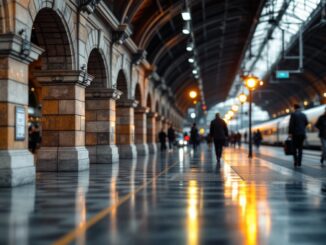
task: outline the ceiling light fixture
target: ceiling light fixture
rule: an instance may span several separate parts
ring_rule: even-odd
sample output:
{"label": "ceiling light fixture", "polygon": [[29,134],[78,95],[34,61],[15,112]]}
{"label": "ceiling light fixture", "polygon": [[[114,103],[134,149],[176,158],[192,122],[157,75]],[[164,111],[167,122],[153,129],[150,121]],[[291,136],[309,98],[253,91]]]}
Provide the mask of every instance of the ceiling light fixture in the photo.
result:
{"label": "ceiling light fixture", "polygon": [[190,52],[192,51],[194,47],[192,42],[190,42],[192,41],[188,42],[186,49],[189,53]]}
{"label": "ceiling light fixture", "polygon": [[183,28],[182,33],[187,35],[190,34],[190,24],[187,20],[187,22],[185,22]]}
{"label": "ceiling light fixture", "polygon": [[186,8],[182,11],[181,16],[182,14],[182,19],[185,21],[190,21],[191,19],[191,14],[189,9],[187,8]]}

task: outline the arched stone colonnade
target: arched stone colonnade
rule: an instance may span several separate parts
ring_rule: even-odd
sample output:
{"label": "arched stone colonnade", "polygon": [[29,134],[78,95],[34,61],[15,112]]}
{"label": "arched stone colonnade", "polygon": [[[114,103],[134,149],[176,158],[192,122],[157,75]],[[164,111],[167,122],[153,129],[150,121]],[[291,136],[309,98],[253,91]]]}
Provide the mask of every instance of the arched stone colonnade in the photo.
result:
{"label": "arched stone colonnade", "polygon": [[[114,34],[119,32],[119,26],[114,18],[101,11],[95,13],[79,11],[70,1],[31,0],[29,1],[0,1],[1,14],[0,23],[0,145],[0,186],[14,186],[31,182],[35,179],[35,171],[78,171],[88,169],[90,163],[110,163],[117,162],[119,158],[131,158],[156,152],[157,132],[171,124],[177,129],[181,129],[183,119],[180,114],[150,78],[152,68],[146,61],[134,62],[134,55],[139,51],[130,38],[122,44],[117,44],[114,40]],[[29,88],[31,80],[38,91],[38,99],[42,113],[41,124],[42,145],[35,157],[28,150],[28,103]]]}

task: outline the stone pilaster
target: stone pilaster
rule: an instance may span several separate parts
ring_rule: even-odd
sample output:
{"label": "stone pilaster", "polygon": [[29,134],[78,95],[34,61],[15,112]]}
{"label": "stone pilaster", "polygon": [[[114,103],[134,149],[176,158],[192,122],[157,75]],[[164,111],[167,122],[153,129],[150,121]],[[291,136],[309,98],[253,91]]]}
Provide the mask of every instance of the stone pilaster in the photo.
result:
{"label": "stone pilaster", "polygon": [[137,151],[137,155],[142,156],[148,155],[149,151],[147,143],[147,120],[146,113],[147,113],[149,109],[145,107],[136,107],[135,110],[135,142]]}
{"label": "stone pilaster", "polygon": [[116,145],[115,138],[116,112],[116,100],[120,98],[121,92],[117,90],[113,89],[95,88],[97,89],[86,88],[86,115],[85,119],[86,123],[86,147],[89,151],[90,163],[111,163],[118,162],[119,158],[118,149]]}
{"label": "stone pilaster", "polygon": [[89,155],[85,145],[85,87],[89,84],[93,77],[82,71],[44,71],[33,74],[39,81],[42,86],[42,98],[43,102],[42,107],[42,146],[38,152],[38,157],[36,166],[38,171],[79,171],[89,169]]}
{"label": "stone pilaster", "polygon": [[28,132],[27,128],[28,108],[28,64],[37,59],[43,50],[32,44],[23,54],[23,39],[19,36],[12,34],[2,34],[0,37],[0,187],[10,187],[33,182],[35,178],[34,156],[28,151]]}
{"label": "stone pilaster", "polygon": [[149,150],[149,153],[155,153],[157,152],[156,137],[156,118],[157,114],[152,112],[148,112],[147,115],[147,142]]}
{"label": "stone pilaster", "polygon": [[137,105],[137,102],[134,100],[123,99],[117,101],[116,113],[116,142],[118,147],[119,155],[119,159],[132,159],[137,157],[137,152],[136,147],[134,143],[135,134],[134,115],[134,109]]}

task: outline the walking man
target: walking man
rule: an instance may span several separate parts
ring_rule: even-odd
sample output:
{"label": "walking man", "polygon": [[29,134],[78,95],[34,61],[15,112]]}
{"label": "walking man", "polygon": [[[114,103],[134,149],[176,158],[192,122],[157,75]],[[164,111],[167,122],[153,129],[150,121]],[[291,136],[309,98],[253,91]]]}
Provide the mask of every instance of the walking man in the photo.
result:
{"label": "walking man", "polygon": [[210,127],[210,136],[213,140],[214,142],[217,164],[220,164],[220,160],[222,155],[223,147],[225,144],[228,137],[228,129],[226,124],[224,120],[220,118],[220,114],[218,113],[216,113],[216,115],[215,119],[211,122]]}
{"label": "walking man", "polygon": [[197,123],[193,123],[193,125],[190,132],[190,141],[193,147],[194,152],[195,151],[199,142],[199,138],[198,131],[196,124]]}
{"label": "walking man", "polygon": [[175,131],[172,125],[171,125],[168,130],[168,137],[169,145],[169,149],[172,150],[174,142],[175,142]]}
{"label": "walking man", "polygon": [[164,128],[162,128],[158,135],[160,144],[161,148],[160,146],[161,151],[165,151],[166,149],[166,138],[167,136],[163,129]]}
{"label": "walking man", "polygon": [[290,118],[289,127],[289,136],[292,137],[294,152],[294,167],[300,167],[301,165],[302,159],[303,145],[306,135],[306,126],[308,125],[308,121],[306,116],[305,114],[301,112],[301,109],[299,105],[295,104],[294,106],[295,112],[292,113]]}
{"label": "walking man", "polygon": [[319,117],[316,124],[315,125],[316,129],[317,127],[319,131],[319,137],[321,141],[322,149],[322,153],[320,162],[322,166],[326,157],[326,107],[325,110],[324,114]]}

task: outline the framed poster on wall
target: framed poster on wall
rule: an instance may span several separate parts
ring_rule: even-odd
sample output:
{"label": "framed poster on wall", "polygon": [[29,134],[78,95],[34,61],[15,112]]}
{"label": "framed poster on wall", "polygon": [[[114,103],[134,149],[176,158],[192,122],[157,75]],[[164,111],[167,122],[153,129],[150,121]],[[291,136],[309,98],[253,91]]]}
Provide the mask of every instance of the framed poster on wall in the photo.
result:
{"label": "framed poster on wall", "polygon": [[16,106],[15,111],[15,140],[18,141],[24,141],[26,137],[26,121],[25,108],[22,106]]}

